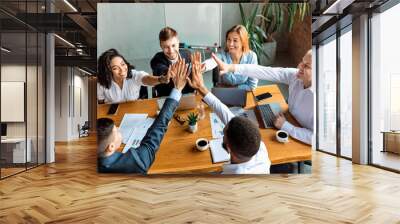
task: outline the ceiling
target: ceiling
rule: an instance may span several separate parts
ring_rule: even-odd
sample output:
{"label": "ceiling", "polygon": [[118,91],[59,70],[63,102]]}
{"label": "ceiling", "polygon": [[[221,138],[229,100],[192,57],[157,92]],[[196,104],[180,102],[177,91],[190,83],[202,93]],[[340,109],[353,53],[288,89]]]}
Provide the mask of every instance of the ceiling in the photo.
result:
{"label": "ceiling", "polygon": [[[34,53],[37,45],[34,35],[28,35],[27,40],[25,38],[25,29],[29,32],[55,32],[60,38],[55,38],[56,65],[84,66],[93,71],[96,71],[96,42],[97,38],[96,34],[97,26],[97,3],[134,2],[155,2],[153,1],[105,0],[47,0],[47,6],[45,0],[0,0],[0,24],[2,32],[2,46],[13,49],[17,56],[19,51],[24,55]],[[313,18],[313,22],[312,27],[313,37],[317,36],[343,16],[344,13],[352,13],[383,4],[388,0],[310,0]],[[323,14],[327,9],[334,5],[336,1],[343,3],[335,6],[340,12],[336,13]],[[295,2],[287,0],[270,0],[270,2]],[[27,49],[25,49],[25,42],[29,43]],[[70,43],[67,43],[61,39],[63,39]]]}

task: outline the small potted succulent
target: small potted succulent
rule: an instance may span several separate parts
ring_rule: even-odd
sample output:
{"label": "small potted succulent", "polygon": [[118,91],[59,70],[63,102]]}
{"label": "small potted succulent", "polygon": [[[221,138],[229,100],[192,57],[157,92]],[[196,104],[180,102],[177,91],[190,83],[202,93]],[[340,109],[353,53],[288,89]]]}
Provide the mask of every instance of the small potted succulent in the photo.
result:
{"label": "small potted succulent", "polygon": [[192,112],[187,116],[187,118],[189,130],[191,133],[195,133],[197,130],[197,123],[199,119],[197,112],[196,114]]}

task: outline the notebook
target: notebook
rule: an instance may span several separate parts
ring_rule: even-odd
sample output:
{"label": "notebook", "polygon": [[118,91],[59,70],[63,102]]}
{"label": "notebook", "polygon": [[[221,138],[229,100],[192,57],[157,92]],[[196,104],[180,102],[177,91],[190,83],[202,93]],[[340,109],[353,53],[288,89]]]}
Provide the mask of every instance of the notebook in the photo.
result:
{"label": "notebook", "polygon": [[222,146],[223,139],[221,138],[219,139],[214,139],[210,141],[210,149],[212,157],[213,163],[217,163],[221,162],[230,161],[230,154],[228,154]]}

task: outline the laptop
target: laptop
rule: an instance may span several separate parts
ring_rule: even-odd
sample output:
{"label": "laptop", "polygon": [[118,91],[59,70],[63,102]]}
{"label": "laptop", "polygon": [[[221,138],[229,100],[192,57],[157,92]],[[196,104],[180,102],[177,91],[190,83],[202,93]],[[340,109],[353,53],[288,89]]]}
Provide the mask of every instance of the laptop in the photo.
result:
{"label": "laptop", "polygon": [[282,109],[279,103],[267,103],[259,104],[255,95],[253,91],[252,92],[255,103],[256,103],[255,112],[258,113],[259,117],[261,121],[261,125],[265,128],[274,128],[274,126],[273,122],[275,118],[282,110]]}
{"label": "laptop", "polygon": [[[196,108],[197,103],[196,102],[196,98],[194,94],[186,94],[182,96],[178,107],[177,110],[187,110]],[[157,103],[160,111],[167,97],[163,97],[158,99],[157,98]]]}
{"label": "laptop", "polygon": [[215,87],[217,88],[212,88],[211,91],[220,101],[229,107],[230,106],[237,106],[244,107],[246,104],[246,99],[247,93],[246,95],[246,90],[235,88],[229,88]]}

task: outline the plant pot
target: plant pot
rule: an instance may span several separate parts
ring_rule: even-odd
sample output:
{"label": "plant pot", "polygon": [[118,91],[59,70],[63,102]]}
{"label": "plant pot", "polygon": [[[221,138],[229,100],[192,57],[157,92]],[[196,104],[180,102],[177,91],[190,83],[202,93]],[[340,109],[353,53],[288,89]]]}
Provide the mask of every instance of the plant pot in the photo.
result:
{"label": "plant pot", "polygon": [[274,39],[272,42],[264,42],[263,45],[263,49],[265,53],[269,56],[268,58],[264,55],[261,56],[260,60],[260,64],[264,66],[268,66],[273,64],[275,60],[277,43]]}
{"label": "plant pot", "polygon": [[189,132],[194,133],[197,131],[198,127],[197,123],[193,125],[188,125],[188,128]]}

